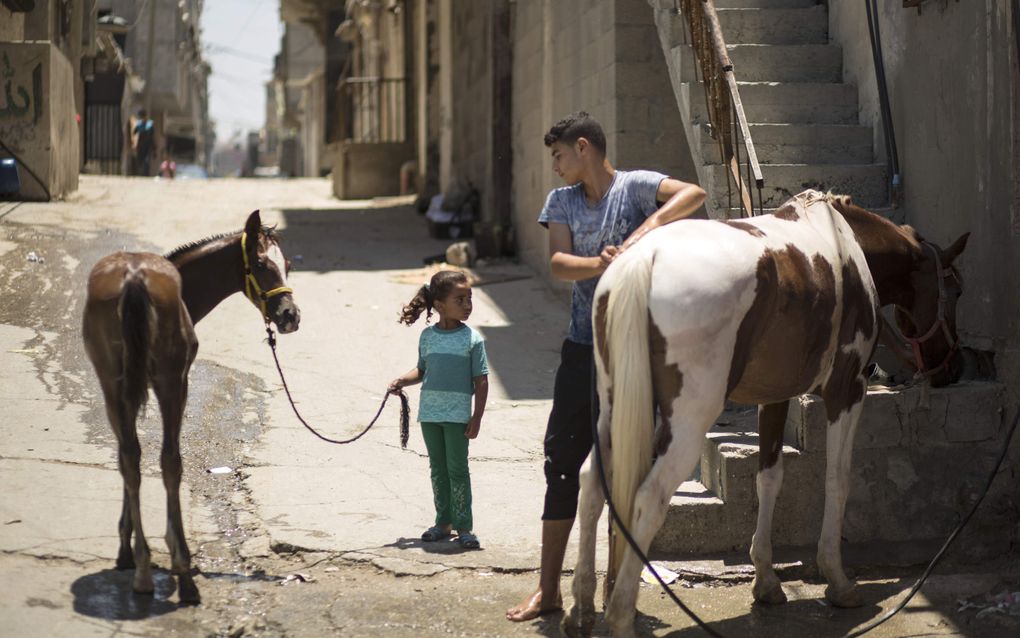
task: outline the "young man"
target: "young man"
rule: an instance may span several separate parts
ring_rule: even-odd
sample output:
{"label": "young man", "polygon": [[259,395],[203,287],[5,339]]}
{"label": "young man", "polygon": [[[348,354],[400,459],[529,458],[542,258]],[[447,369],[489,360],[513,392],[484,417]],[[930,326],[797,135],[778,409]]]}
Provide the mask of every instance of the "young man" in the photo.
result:
{"label": "young man", "polygon": [[701,188],[651,171],[616,171],[606,157],[606,139],[600,124],[586,113],[580,111],[557,123],[544,137],[545,145],[551,149],[554,170],[568,185],[550,192],[538,221],[549,230],[550,269],[555,278],[573,282],[570,330],[562,348],[560,366],[556,373],[553,403],[545,438],[545,472],[547,485],[543,515],[540,583],[535,592],[505,614],[510,621],[525,621],[562,608],[560,580],[565,549],[576,513],[579,490],[579,470],[592,448],[591,424],[593,416],[593,370],[592,299],[599,277],[614,259],[652,229],[691,215],[702,203],[706,194]]}

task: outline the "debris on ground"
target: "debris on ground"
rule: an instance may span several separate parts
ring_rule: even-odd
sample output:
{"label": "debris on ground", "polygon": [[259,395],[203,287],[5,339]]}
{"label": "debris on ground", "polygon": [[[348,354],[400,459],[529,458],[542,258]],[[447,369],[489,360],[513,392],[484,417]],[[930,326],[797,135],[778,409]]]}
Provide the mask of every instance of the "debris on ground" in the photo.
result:
{"label": "debris on ground", "polygon": [[977,609],[976,618],[982,618],[994,614],[1003,614],[1020,617],[1020,591],[1005,591],[996,595],[986,594],[981,601],[966,600],[962,599],[958,600],[958,612],[970,609]]}
{"label": "debris on ground", "polygon": [[309,575],[301,573],[294,573],[288,575],[280,581],[279,585],[286,585],[290,583],[299,582],[304,582],[309,583],[315,581],[315,578]]}
{"label": "debris on ground", "polygon": [[225,466],[217,466],[219,467],[208,468],[206,472],[213,474],[227,474],[233,472],[232,468]]}
{"label": "debris on ground", "polygon": [[654,573],[647,565],[642,569],[641,578],[645,583],[657,585],[659,582],[654,575],[656,574],[667,584],[671,584],[679,579],[679,574],[659,564],[651,563]]}
{"label": "debris on ground", "polygon": [[26,256],[26,260],[30,262],[45,263],[45,259],[40,255],[39,255],[34,251],[30,251]]}

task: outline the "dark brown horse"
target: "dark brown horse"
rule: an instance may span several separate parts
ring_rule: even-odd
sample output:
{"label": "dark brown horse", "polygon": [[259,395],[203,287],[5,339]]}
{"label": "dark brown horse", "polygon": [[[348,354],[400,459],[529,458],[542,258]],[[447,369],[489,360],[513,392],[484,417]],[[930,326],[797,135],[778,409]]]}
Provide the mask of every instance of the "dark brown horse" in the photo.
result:
{"label": "dark brown horse", "polygon": [[[953,261],[965,250],[967,234],[945,249],[923,240],[913,228],[896,224],[853,205],[850,199],[806,190],[772,214],[739,221],[685,221],[658,228],[612,263],[596,289],[593,321],[600,405],[598,445],[608,473],[616,510],[644,552],[663,523],[670,498],[699,461],[702,439],[728,400],[759,405],[760,465],[757,477],[758,517],[750,551],[756,574],[751,593],[759,603],[781,603],[787,599],[770,561],[772,516],[783,473],[781,449],[789,399],[809,392],[823,397],[828,419],[826,446],[825,505],[817,555],[819,571],[829,583],[824,595],[836,607],[860,606],[863,600],[843,569],[840,540],[849,485],[853,439],[867,390],[866,367],[879,336],[878,308],[893,304],[916,357],[916,368],[938,386],[959,379],[955,308],[963,286]],[[574,606],[563,621],[569,635],[589,635],[594,620],[595,530],[605,499],[591,456],[581,473],[579,558],[573,584]],[[614,636],[632,636],[640,562],[627,545],[611,553],[610,573],[618,572],[605,612]],[[658,407],[662,425],[655,429],[653,407]]]}
{"label": "dark brown horse", "polygon": [[[299,311],[285,282],[289,266],[272,231],[261,224],[258,210],[249,215],[244,231],[221,235],[185,245],[163,257],[150,253],[114,253],[99,260],[89,276],[83,323],[84,346],[99,378],[109,420],[117,438],[119,468],[124,481],[123,508],[119,523],[120,546],[116,565],[118,569],[135,569],[133,588],[136,593],[153,593],[149,548],[143,532],[139,497],[141,451],[135,425],[137,414],[146,401],[150,383],[156,394],[163,422],[162,473],[167,495],[167,519],[166,539],[172,558],[172,573],[178,576],[180,602],[191,604],[200,602],[200,596],[191,574],[190,553],[185,539],[179,497],[182,468],[178,439],[187,395],[188,373],[199,347],[193,326],[225,298],[243,289],[268,322],[272,321],[283,334],[298,329]],[[133,553],[131,549],[132,532],[135,536]]]}

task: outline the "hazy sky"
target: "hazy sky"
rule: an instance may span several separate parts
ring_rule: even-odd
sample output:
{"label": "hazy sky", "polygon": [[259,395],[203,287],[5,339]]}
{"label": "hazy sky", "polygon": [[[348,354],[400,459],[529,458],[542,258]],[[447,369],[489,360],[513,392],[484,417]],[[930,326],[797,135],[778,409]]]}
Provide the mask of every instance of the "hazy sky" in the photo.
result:
{"label": "hazy sky", "polygon": [[282,27],[279,17],[279,0],[206,0],[201,18],[202,40],[205,58],[213,69],[208,81],[209,97],[209,115],[215,123],[218,143],[225,143],[236,135],[262,128],[265,118],[265,81],[271,77],[273,57],[279,50]]}

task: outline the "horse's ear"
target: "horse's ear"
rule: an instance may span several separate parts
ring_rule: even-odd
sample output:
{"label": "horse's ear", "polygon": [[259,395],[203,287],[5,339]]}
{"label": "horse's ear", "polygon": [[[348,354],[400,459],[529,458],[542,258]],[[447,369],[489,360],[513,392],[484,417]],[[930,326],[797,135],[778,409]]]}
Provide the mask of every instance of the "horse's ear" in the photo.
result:
{"label": "horse's ear", "polygon": [[259,210],[254,210],[249,216],[245,225],[245,233],[251,237],[257,237],[262,227]]}
{"label": "horse's ear", "polygon": [[966,246],[970,233],[968,232],[962,235],[950,246],[942,253],[947,264],[949,264],[963,252]]}

